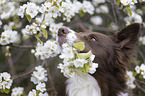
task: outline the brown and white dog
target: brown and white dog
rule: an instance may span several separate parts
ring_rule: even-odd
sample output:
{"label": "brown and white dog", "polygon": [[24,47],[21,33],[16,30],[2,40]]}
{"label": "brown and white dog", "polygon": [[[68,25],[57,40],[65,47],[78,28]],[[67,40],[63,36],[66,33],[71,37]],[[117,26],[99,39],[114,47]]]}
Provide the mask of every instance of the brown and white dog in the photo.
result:
{"label": "brown and white dog", "polygon": [[[140,29],[140,24],[136,23],[134,23],[130,25],[117,32],[110,36],[105,35],[97,32],[92,32],[88,30],[82,26],[80,26],[80,32],[77,33],[73,31],[68,28],[63,27],[59,29],[58,34],[59,38],[58,39],[59,44],[62,45],[63,43],[67,43],[72,42],[68,37],[69,34],[73,34],[77,37],[76,38],[73,42],[78,42],[82,41],[85,42],[85,48],[82,52],[87,52],[91,50],[94,55],[95,55],[95,60],[93,61],[99,64],[99,66],[97,70],[93,75],[87,74],[80,77],[69,78],[66,82],[67,82],[66,91],[68,96],[119,96],[120,92],[123,92],[126,88],[126,76],[125,78],[126,70],[126,66],[129,66],[130,62],[129,63],[130,60],[133,56],[134,52],[134,48],[138,40]],[[59,93],[58,96],[60,96]]]}

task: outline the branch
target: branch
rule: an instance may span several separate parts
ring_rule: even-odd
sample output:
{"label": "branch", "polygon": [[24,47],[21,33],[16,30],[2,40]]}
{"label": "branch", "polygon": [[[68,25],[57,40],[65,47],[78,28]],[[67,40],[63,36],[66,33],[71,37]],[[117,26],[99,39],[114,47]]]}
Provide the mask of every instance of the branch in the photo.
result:
{"label": "branch", "polygon": [[145,93],[145,89],[141,87],[137,81],[135,81],[136,86],[143,92]]}
{"label": "branch", "polygon": [[23,48],[35,48],[35,46],[31,45],[12,45],[12,47],[16,47]]}
{"label": "branch", "polygon": [[22,73],[12,76],[13,81],[14,80],[24,76],[28,75],[34,71],[34,69],[33,67],[30,71]]}
{"label": "branch", "polygon": [[[10,72],[12,75],[12,76],[16,73],[15,70],[15,69],[12,58],[10,57],[12,56],[8,56],[7,59],[8,59],[8,63],[10,67]],[[10,54],[10,53],[9,52],[9,54]]]}
{"label": "branch", "polygon": [[[27,69],[26,72],[22,73],[12,76],[13,81],[14,80],[19,78],[30,74],[34,71],[35,67],[34,67],[29,71],[27,73]],[[43,61],[42,64],[43,67],[46,61]]]}

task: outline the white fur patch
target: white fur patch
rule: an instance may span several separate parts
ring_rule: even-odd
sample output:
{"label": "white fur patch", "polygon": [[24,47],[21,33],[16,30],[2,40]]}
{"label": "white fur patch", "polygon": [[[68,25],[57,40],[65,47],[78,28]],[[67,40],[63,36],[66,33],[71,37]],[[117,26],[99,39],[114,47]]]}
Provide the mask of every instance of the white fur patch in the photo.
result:
{"label": "white fur patch", "polygon": [[88,74],[84,74],[83,76],[76,76],[72,78],[69,78],[66,82],[67,84],[66,91],[68,95],[69,96],[101,96],[101,90],[98,84],[98,83],[95,78]]}

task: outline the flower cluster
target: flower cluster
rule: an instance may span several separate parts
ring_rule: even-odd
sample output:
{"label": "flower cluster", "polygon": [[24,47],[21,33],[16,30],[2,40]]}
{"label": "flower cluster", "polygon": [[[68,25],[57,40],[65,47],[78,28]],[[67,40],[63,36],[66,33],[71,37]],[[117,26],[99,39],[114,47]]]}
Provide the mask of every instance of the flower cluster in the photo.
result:
{"label": "flower cluster", "polygon": [[[98,14],[102,13],[100,14],[108,14],[109,12],[109,7],[108,9],[107,5],[100,5],[100,3],[104,3],[106,1],[104,0],[100,0],[102,1],[97,0],[93,0],[93,3],[96,7],[96,13]],[[97,15],[98,16],[92,16],[90,20],[94,25],[100,25],[104,22],[103,21],[102,17]]]}
{"label": "flower cluster", "polygon": [[133,72],[131,71],[127,71],[126,74],[127,80],[126,84],[128,85],[128,88],[133,89],[137,86],[134,84],[135,78],[133,75]]}
{"label": "flower cluster", "polygon": [[136,12],[132,11],[132,15],[130,16],[125,17],[124,20],[127,24],[129,24],[133,22],[140,23],[144,22],[143,21],[141,15],[140,15],[137,13]]}
{"label": "flower cluster", "polygon": [[0,92],[10,93],[9,92],[9,90],[12,85],[12,81],[13,82],[11,78],[11,75],[9,73],[5,72],[1,73],[0,74]]}
{"label": "flower cluster", "polygon": [[35,72],[34,70],[32,74],[31,81],[35,84],[37,84],[41,82],[47,81],[47,77],[45,76],[47,76],[46,72],[47,72],[43,67],[39,65],[40,66],[35,67]]}
{"label": "flower cluster", "polygon": [[12,89],[12,91],[11,96],[22,96],[24,93],[24,88],[22,87],[16,87]]}
{"label": "flower cluster", "polygon": [[[42,4],[40,8],[35,4],[34,3],[30,3],[24,4],[22,7],[21,5],[18,13],[18,15],[22,18],[24,17],[24,13],[27,17],[28,18],[34,18],[38,13],[39,12],[43,14],[44,13],[50,17],[51,18],[57,18],[59,16],[63,16],[63,20],[67,20],[69,22],[72,17],[76,15],[74,14],[81,12],[79,11],[83,11],[85,13],[93,14],[94,10],[94,8],[92,4],[88,1],[85,1],[82,3],[76,0],[73,2],[70,0],[65,1],[61,0],[54,0],[50,1],[47,1],[43,4]],[[30,16],[27,16],[28,15]]]}
{"label": "flower cluster", "polygon": [[40,59],[44,60],[45,59],[52,57],[54,57],[60,53],[59,47],[56,41],[53,41],[49,40],[43,44],[38,43],[35,50],[32,50],[32,54],[33,52],[35,56],[38,57],[40,56]]}
{"label": "flower cluster", "polygon": [[137,3],[139,2],[137,0],[120,0],[120,1],[124,6],[131,5],[135,5],[133,4]]}
{"label": "flower cluster", "polygon": [[[76,75],[81,75],[82,71],[84,73],[89,73],[93,74],[96,70],[96,69],[98,66],[98,64],[97,63],[93,63],[93,61],[95,57],[96,56],[92,54],[90,50],[88,53],[78,53],[76,49],[72,47],[71,47],[67,44],[66,43],[62,45],[62,52],[60,56],[60,58],[64,59],[62,64],[61,62],[58,67],[59,68],[61,69],[61,73],[63,73],[65,77],[69,77],[68,78],[72,77]],[[77,47],[78,50],[81,47]],[[74,43],[77,44],[82,44],[80,43]],[[76,45],[73,46],[76,47]]]}
{"label": "flower cluster", "polygon": [[145,64],[141,64],[140,66],[136,66],[135,69],[135,70],[137,74],[141,74],[145,80]]}
{"label": "flower cluster", "polygon": [[17,31],[8,30],[4,30],[6,31],[2,32],[0,39],[0,44],[2,45],[6,45],[11,43],[15,43],[17,40],[19,36],[18,35]]}
{"label": "flower cluster", "polygon": [[46,84],[44,83],[39,82],[37,86],[36,87],[36,91],[35,89],[31,89],[33,90],[29,92],[28,95],[29,96],[49,96],[47,92],[46,91]]}
{"label": "flower cluster", "polygon": [[10,18],[10,17],[15,15],[16,13],[15,9],[16,10],[15,6],[16,2],[7,2],[10,0],[0,0],[0,11],[1,9],[0,14],[0,18],[2,19],[6,19]]}
{"label": "flower cluster", "polygon": [[[32,17],[30,18],[34,18],[38,13],[38,10],[39,8],[35,3],[27,2],[27,4],[25,4],[22,6],[20,6],[20,8],[18,12],[18,15],[22,17],[20,18],[23,18],[25,13],[28,18]],[[31,17],[29,17],[29,16],[30,16]]]}

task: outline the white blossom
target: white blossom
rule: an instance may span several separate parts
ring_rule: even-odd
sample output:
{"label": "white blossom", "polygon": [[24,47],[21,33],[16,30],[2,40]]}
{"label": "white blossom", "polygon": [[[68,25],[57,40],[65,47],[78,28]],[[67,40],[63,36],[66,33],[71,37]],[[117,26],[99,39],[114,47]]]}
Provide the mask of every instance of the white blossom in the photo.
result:
{"label": "white blossom", "polygon": [[46,72],[47,72],[43,67],[39,65],[40,66],[35,67],[35,69],[31,75],[32,75],[31,80],[34,84],[37,84],[41,82],[47,81],[47,77],[45,76],[47,76]]}
{"label": "white blossom", "polygon": [[38,11],[39,7],[35,5],[37,4],[33,3],[27,3],[26,14],[30,15],[32,19],[33,18],[38,14]]}
{"label": "white blossom", "polygon": [[133,2],[131,1],[133,0],[120,0],[121,3],[126,6],[127,5]]}
{"label": "white blossom", "polygon": [[134,84],[135,78],[133,75],[133,72],[132,71],[128,71],[126,72],[127,82],[126,83],[130,89],[133,89],[137,86]]}
{"label": "white blossom", "polygon": [[11,85],[12,87],[13,80],[12,82],[11,77],[9,73],[6,72],[0,73],[0,89],[6,90],[4,89],[10,89]]}
{"label": "white blossom", "polygon": [[8,81],[12,79],[10,79],[11,77],[11,75],[9,73],[5,72],[4,71],[1,75],[4,79],[4,80]]}
{"label": "white blossom", "polygon": [[50,30],[53,38],[56,38],[58,34],[58,29],[62,27],[63,25],[63,23],[57,23],[59,24],[52,23],[50,26],[49,30]]}
{"label": "white blossom", "polygon": [[45,83],[40,83],[42,82],[38,83],[37,87],[36,85],[36,90],[38,90],[42,92],[46,91],[46,87]]}
{"label": "white blossom", "polygon": [[29,96],[36,96],[36,90],[35,89],[31,89],[33,90],[29,92],[28,95]]}
{"label": "white blossom", "polygon": [[39,96],[49,96],[47,92],[43,93],[41,92],[40,91]]}
{"label": "white blossom", "polygon": [[108,14],[109,12],[109,10],[107,6],[106,5],[102,5],[96,8],[96,13],[103,13]]}
{"label": "white blossom", "polygon": [[139,66],[136,66],[135,69],[137,73],[140,73],[140,69],[141,70]]}
{"label": "white blossom", "polygon": [[7,0],[0,0],[0,4],[4,4],[6,1]]}
{"label": "white blossom", "polygon": [[94,12],[94,8],[92,4],[88,1],[84,1],[82,5],[82,9],[84,12],[88,12],[89,14],[93,14]]}
{"label": "white blossom", "polygon": [[[8,30],[4,30],[6,31],[2,32],[0,40],[0,44],[2,45],[6,45],[11,43],[15,43],[16,42],[18,38],[18,34],[17,31]],[[16,37],[17,37],[17,38],[16,39]]]}
{"label": "white blossom", "polygon": [[11,96],[21,96],[23,93],[24,92],[24,88],[22,87],[16,87],[12,89],[12,91]]}
{"label": "white blossom", "polygon": [[18,15],[21,16],[22,19],[24,16],[25,8],[27,7],[23,6],[20,6],[19,10],[18,11]]}
{"label": "white blossom", "polygon": [[[17,3],[13,2],[6,2],[8,3],[3,3],[5,4],[1,7],[0,8],[0,9],[2,13],[1,16],[0,14],[1,19],[6,19],[10,18],[10,17],[15,15],[16,12],[14,11],[16,11],[15,8],[16,10],[15,5]],[[2,3],[6,1],[5,0],[3,1],[2,2]]]}
{"label": "white blossom", "polygon": [[96,6],[101,3],[105,3],[105,0],[92,0],[93,4]]}
{"label": "white blossom", "polygon": [[101,25],[103,22],[102,18],[99,16],[95,16],[91,17],[90,21],[95,25]]}
{"label": "white blossom", "polygon": [[98,69],[98,63],[92,63],[91,67],[92,66],[90,69],[89,73],[93,74],[96,70],[97,67]]}
{"label": "white blossom", "polygon": [[87,63],[87,60],[81,59],[75,59],[74,61],[74,65],[76,68],[80,67],[84,67],[84,64]]}

